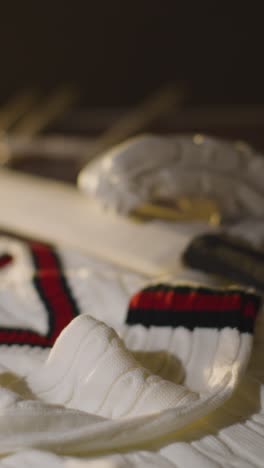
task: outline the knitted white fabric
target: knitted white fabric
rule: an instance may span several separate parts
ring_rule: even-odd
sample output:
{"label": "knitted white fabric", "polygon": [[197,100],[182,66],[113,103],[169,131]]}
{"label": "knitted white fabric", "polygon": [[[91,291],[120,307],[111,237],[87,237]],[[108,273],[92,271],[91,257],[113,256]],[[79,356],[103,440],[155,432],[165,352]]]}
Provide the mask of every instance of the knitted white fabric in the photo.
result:
{"label": "knitted white fabric", "polygon": [[[136,296],[136,306],[143,315],[144,311],[143,304],[147,297],[148,302],[146,310],[154,315],[153,324],[149,329],[141,325],[133,327],[132,342],[141,349],[147,343],[149,352],[154,352],[152,356],[141,355],[141,359],[151,363],[150,367],[156,367],[156,375],[141,367],[125,348],[112,329],[87,315],[77,318],[64,330],[55,344],[46,364],[27,378],[29,386],[37,396],[48,403],[63,404],[71,408],[77,409],[109,418],[128,418],[150,414],[158,420],[162,414],[161,410],[174,408],[174,421],[170,431],[175,430],[219,405],[230,395],[247,363],[251,347],[250,325],[247,320],[253,312],[253,296],[249,294],[243,300],[241,308],[232,319],[231,328],[228,321],[233,310],[237,310],[237,305],[231,304],[239,298],[237,292],[230,295],[216,296],[220,311],[211,310],[215,297],[209,290],[195,290],[180,292],[170,289],[164,293],[158,289],[159,298],[164,302],[170,296],[171,328],[166,322],[164,327],[156,326],[168,313],[168,309],[162,310],[159,318],[157,289],[155,289],[155,307],[152,311],[148,293],[153,296],[153,288],[148,288],[142,297]],[[164,366],[164,353],[169,348],[175,359],[179,356],[182,365],[174,364],[174,360],[168,364],[165,359],[169,381],[157,376],[157,372]],[[221,314],[220,321],[215,316],[212,323],[219,327],[224,324],[223,329],[210,329],[212,315]],[[186,322],[181,325],[182,311],[173,309],[180,300]],[[127,321],[131,323],[138,309],[133,309],[133,305]],[[227,301],[229,309],[227,317],[223,317]],[[150,314],[144,316],[143,323],[151,319]],[[180,326],[174,324],[180,315]],[[186,374],[183,379],[181,366]],[[207,305],[210,314],[203,308]],[[125,328],[127,337],[130,330]],[[194,330],[187,330],[186,326]]]}
{"label": "knitted white fabric", "polygon": [[[190,286],[151,286],[135,295],[145,283],[144,278],[70,252],[60,252],[35,243],[28,244],[2,239],[2,249],[0,304],[1,312],[0,347],[0,452],[3,457],[0,466],[128,466],[209,466],[260,466],[263,458],[263,401],[258,397],[262,392],[262,315],[257,323],[257,336],[249,368],[245,374],[252,343],[252,330],[258,301],[250,291],[208,289]],[[108,451],[131,451],[131,453],[108,455]],[[64,315],[57,314],[64,309]]]}
{"label": "knitted white fabric", "polygon": [[126,454],[116,454],[104,456],[84,458],[66,457],[58,456],[44,451],[36,450],[28,450],[5,457],[3,461],[0,461],[0,468],[17,468],[17,466],[24,468],[35,468],[36,466],[42,468],[50,467],[55,468],[125,468],[129,467],[152,468],[169,468],[177,466],[165,457],[156,452],[154,453],[144,451],[134,452]]}
{"label": "knitted white fabric", "polygon": [[161,453],[172,461],[177,461],[176,465],[180,467],[204,466],[213,467],[219,466],[232,467],[263,467],[264,410],[264,373],[263,369],[264,335],[264,317],[262,312],[257,320],[256,333],[253,350],[248,369],[231,398],[217,410],[192,427],[188,428],[181,436],[181,441],[170,445],[161,450]]}
{"label": "knitted white fabric", "polygon": [[38,397],[50,403],[64,404],[69,407],[110,418],[128,417],[156,413],[166,408],[190,405],[198,399],[198,395],[187,391],[184,387],[162,379],[141,367],[134,357],[125,348],[123,344],[114,331],[101,322],[97,321],[88,315],[83,315],[73,321],[62,333],[56,343],[45,365],[28,377],[27,381],[30,387]]}
{"label": "knitted white fabric", "polygon": [[202,393],[211,392],[218,383],[221,376],[234,364],[239,379],[239,374],[244,368],[251,345],[250,324],[252,309],[254,300],[250,293],[246,293],[233,289],[214,289],[190,286],[186,287],[180,285],[176,287],[160,284],[148,287],[133,297],[130,303],[126,326],[123,332],[127,346],[136,351],[140,358],[149,360],[148,356],[155,352],[155,361],[157,361],[157,352],[167,350],[165,364],[163,351],[163,369],[160,368],[160,363],[156,362],[155,372],[164,372],[170,380],[174,380],[173,367],[175,368],[175,358],[176,356],[184,375],[178,372],[176,378],[181,378],[185,385],[192,390]]}

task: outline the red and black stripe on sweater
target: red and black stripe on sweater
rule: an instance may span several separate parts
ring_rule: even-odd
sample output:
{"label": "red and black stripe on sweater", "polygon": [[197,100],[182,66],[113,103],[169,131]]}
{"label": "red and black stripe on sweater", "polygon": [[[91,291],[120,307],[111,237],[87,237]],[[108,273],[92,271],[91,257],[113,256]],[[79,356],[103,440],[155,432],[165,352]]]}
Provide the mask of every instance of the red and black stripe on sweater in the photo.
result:
{"label": "red and black stripe on sweater", "polygon": [[[126,323],[130,325],[140,324],[146,327],[155,326],[162,327],[166,326],[175,327],[181,326],[191,330],[196,327],[213,328],[221,329],[227,327],[236,328],[242,332],[252,333],[256,316],[260,306],[260,297],[253,293],[239,289],[211,289],[203,287],[177,286],[158,284],[144,289],[132,297],[129,305]],[[42,347],[51,347],[61,332],[80,312],[62,268],[61,262],[55,249],[39,242],[28,242],[35,268],[35,273],[32,278],[32,282],[38,293],[40,299],[43,303],[48,317],[48,331],[46,335],[42,335],[30,329],[24,329],[0,327],[0,345],[26,345]],[[4,268],[15,260],[7,253],[0,256],[0,268]]]}
{"label": "red and black stripe on sweater", "polygon": [[[78,305],[72,294],[71,289],[63,273],[61,262],[58,255],[54,249],[45,244],[38,242],[29,242],[28,244],[35,268],[35,272],[32,279],[32,282],[37,291],[39,298],[43,302],[48,318],[48,330],[47,334],[43,335],[30,329],[0,327],[0,345],[25,345],[43,347],[51,347],[61,332],[71,321],[75,317],[80,313]],[[0,257],[0,267],[4,268],[8,264],[15,260],[9,254],[5,254]]]}
{"label": "red and black stripe on sweater", "polygon": [[253,293],[241,289],[211,289],[204,287],[174,286],[163,284],[158,284],[144,289],[132,297],[129,306],[126,323],[130,325],[135,325],[140,324],[146,327],[156,326],[157,327],[184,327],[192,331],[195,327],[223,329],[224,327],[236,328],[241,332],[245,332],[252,333],[257,313],[260,307],[261,300],[259,296]]}

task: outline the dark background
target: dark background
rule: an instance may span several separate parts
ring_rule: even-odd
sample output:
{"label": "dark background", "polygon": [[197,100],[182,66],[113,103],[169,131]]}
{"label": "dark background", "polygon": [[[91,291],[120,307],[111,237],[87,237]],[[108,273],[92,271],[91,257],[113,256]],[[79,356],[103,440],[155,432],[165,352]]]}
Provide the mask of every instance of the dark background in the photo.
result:
{"label": "dark background", "polygon": [[260,9],[262,2],[219,2],[214,1],[190,2],[143,0],[124,1],[119,0],[75,1],[25,1],[1,2],[0,25],[0,56],[1,60],[0,87],[0,100],[4,100],[17,89],[34,86],[44,90],[65,82],[74,83],[81,91],[81,103],[90,106],[115,106],[133,104],[162,84],[177,80],[187,82],[191,90],[191,100],[194,105],[217,104],[264,104],[263,41],[263,16]]}

